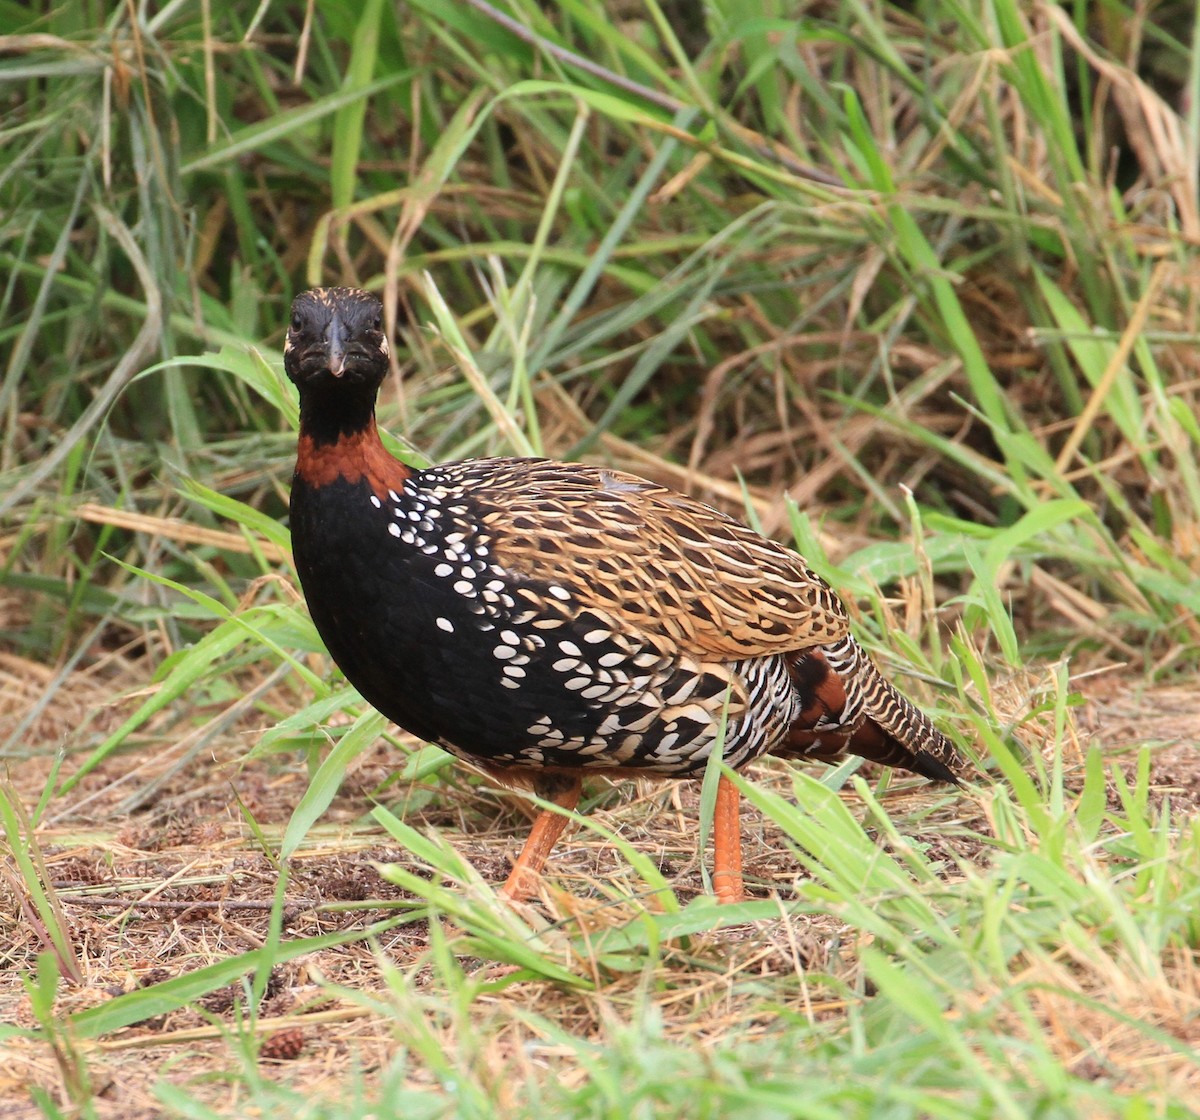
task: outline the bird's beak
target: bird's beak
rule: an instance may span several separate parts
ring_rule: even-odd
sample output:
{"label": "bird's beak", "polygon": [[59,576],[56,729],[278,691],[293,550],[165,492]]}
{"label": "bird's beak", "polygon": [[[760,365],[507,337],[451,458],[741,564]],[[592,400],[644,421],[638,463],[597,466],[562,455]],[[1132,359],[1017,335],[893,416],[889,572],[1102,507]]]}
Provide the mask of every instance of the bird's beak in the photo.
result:
{"label": "bird's beak", "polygon": [[328,370],[333,377],[340,378],[345,372],[346,355],[342,332],[342,325],[338,316],[334,315],[331,320],[329,331],[328,352]]}

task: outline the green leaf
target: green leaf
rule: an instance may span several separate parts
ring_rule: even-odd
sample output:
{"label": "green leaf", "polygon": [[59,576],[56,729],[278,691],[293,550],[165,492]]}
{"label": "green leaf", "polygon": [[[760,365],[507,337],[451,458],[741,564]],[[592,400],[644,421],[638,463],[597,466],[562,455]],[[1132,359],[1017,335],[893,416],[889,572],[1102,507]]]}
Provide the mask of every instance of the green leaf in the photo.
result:
{"label": "green leaf", "polygon": [[[121,995],[107,1002],[70,1017],[71,1028],[78,1039],[96,1038],[153,1017],[174,1011],[211,992],[228,985],[249,974],[262,965],[261,949],[255,949],[217,962],[158,984]],[[324,949],[377,937],[398,926],[416,920],[418,916],[402,915],[378,922],[364,928],[282,942],[274,951],[272,964],[278,965]]]}
{"label": "green leaf", "polygon": [[[331,201],[334,209],[345,207],[353,200],[362,142],[363,124],[368,102],[367,97],[353,97],[336,110],[332,140],[331,169]],[[383,13],[383,0],[364,0],[359,10],[359,16],[351,46],[349,66],[342,87],[343,93],[360,93],[371,88],[379,48],[380,26]]]}
{"label": "green leaf", "polygon": [[280,858],[285,861],[296,851],[308,831],[330,804],[337,792],[350,762],[375,742],[386,725],[386,718],[372,708],[360,716],[324,759],[290,818],[281,844]]}

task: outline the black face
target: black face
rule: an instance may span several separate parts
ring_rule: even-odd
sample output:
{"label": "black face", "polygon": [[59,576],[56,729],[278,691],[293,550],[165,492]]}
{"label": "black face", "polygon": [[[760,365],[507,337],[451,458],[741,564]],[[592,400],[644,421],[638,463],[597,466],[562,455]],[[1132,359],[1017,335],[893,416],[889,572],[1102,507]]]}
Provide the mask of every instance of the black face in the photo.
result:
{"label": "black face", "polygon": [[284,349],[285,367],[288,377],[300,387],[319,386],[330,387],[337,384],[378,386],[386,373],[388,361],[388,345],[382,330],[382,305],[376,297],[358,288],[313,288],[298,295],[293,302],[291,319]]}

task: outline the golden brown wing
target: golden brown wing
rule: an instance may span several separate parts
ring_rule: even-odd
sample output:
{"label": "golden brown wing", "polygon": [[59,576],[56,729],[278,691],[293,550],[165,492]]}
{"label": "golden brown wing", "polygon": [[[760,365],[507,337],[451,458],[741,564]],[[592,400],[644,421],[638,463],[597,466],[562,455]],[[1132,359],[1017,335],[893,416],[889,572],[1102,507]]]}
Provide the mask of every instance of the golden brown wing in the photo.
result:
{"label": "golden brown wing", "polygon": [[517,573],[567,586],[576,607],[620,619],[630,630],[669,638],[680,651],[703,659],[736,660],[795,651],[839,640],[849,633],[846,612],[835,594],[796,554],[700,502],[630,474],[606,469],[551,461],[513,459],[455,465],[487,477],[486,494],[479,493],[479,519],[497,562]]}

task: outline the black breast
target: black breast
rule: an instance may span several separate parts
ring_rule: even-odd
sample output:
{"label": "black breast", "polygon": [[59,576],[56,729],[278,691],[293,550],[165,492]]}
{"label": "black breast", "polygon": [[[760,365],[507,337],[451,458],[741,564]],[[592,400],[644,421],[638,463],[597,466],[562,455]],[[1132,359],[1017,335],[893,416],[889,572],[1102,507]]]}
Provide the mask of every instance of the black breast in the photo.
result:
{"label": "black breast", "polygon": [[[297,478],[292,490],[291,525],[296,566],[314,623],[336,664],[370,703],[409,732],[479,758],[534,766],[554,761],[580,764],[572,748],[557,760],[546,742],[548,736],[581,745],[592,741],[605,717],[603,705],[564,686],[572,679],[560,645],[589,620],[573,617],[572,606],[548,584],[514,577],[494,564],[486,537],[473,518],[469,498],[426,483],[418,473],[404,491],[377,498],[366,481],[312,487]],[[546,619],[558,623],[553,645],[544,636]]]}
{"label": "black breast", "polygon": [[632,767],[679,775],[701,771],[717,732],[730,681],[741,673],[752,695],[764,673],[770,678],[768,721],[751,714],[728,725],[726,755],[742,761],[764,751],[785,725],[793,694],[782,659],[769,659],[720,669],[681,652],[667,635],[585,603],[567,573],[514,571],[496,561],[492,534],[510,531],[488,502],[490,462],[480,461],[419,472],[403,483],[403,491],[376,495],[366,481],[312,487],[297,479],[292,496],[292,534],[297,568],[315,624],[336,663],[370,703],[406,730],[469,756],[501,766]]}

